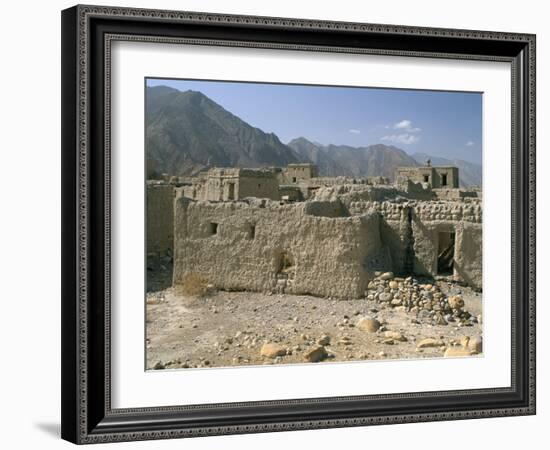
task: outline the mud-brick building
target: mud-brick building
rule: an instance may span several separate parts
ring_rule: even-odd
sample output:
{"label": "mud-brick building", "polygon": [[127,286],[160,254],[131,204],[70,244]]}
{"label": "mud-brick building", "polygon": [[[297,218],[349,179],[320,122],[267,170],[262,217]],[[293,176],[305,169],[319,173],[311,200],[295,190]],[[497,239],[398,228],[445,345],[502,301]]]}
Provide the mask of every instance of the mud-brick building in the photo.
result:
{"label": "mud-brick building", "polygon": [[398,184],[402,180],[408,179],[416,183],[428,183],[433,189],[444,188],[459,188],[459,183],[458,168],[454,166],[437,166],[425,165],[427,166],[413,167],[397,167],[395,174],[395,179]]}
{"label": "mud-brick building", "polygon": [[263,200],[225,203],[195,202],[181,196],[175,203],[175,221],[173,281],[175,285],[182,282],[186,273],[193,272],[198,273],[219,289],[300,294],[310,294],[319,296],[345,298],[357,298],[363,295],[374,270],[379,264],[381,244],[379,230],[379,214],[372,212],[352,217],[342,215],[338,205],[320,202],[308,202],[285,204]]}
{"label": "mud-brick building", "polygon": [[289,185],[296,184],[318,177],[318,170],[316,165],[311,163],[295,163],[293,164],[289,164],[279,172],[279,183],[283,185]]}
{"label": "mud-brick building", "polygon": [[279,200],[279,184],[275,171],[268,169],[223,168],[212,168],[205,174],[200,177],[197,177],[196,182],[184,187],[184,195],[189,198],[197,200],[218,202],[219,201],[233,201],[251,197],[266,198],[274,200]]}
{"label": "mud-brick building", "polygon": [[476,288],[482,288],[482,209],[479,201],[469,201],[371,200],[381,195],[376,187],[364,187],[364,198],[355,188],[349,196],[344,192],[327,200],[317,199],[291,204],[255,199],[239,202],[212,203],[191,201],[183,197],[175,201],[174,257],[173,282],[179,284],[187,272],[198,272],[218,288],[231,290],[270,291],[341,298],[360,298],[375,271],[391,271],[403,275],[448,276]]}

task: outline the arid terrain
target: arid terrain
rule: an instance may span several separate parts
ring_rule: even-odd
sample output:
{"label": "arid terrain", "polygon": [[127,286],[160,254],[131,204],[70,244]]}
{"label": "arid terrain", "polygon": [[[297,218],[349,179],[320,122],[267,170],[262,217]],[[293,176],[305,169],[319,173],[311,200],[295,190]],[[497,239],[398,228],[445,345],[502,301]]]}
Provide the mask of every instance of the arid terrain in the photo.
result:
{"label": "arid terrain", "polygon": [[[201,296],[185,295],[178,286],[150,292],[147,295],[147,330],[146,355],[148,369],[168,369],[222,367],[231,366],[389,359],[446,357],[481,355],[482,351],[481,293],[452,282],[393,277],[391,273],[381,274],[371,283],[364,299],[348,300],[320,298],[306,295],[216,291],[211,289]],[[155,271],[156,276],[163,277],[162,272]]]}

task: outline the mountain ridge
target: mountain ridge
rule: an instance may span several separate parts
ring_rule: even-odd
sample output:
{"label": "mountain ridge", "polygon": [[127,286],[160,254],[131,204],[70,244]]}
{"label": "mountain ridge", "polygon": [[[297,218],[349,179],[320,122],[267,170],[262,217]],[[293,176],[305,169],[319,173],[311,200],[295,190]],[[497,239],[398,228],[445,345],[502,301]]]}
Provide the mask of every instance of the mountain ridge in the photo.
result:
{"label": "mountain ridge", "polygon": [[323,145],[309,140],[303,136],[293,139],[284,145],[275,133],[267,133],[247,123],[199,91],[182,91],[166,86],[147,87],[146,104],[146,146],[148,175],[154,177],[164,173],[181,176],[193,176],[209,167],[283,167],[291,163],[306,162],[317,164],[319,176],[348,176],[352,177],[385,176],[393,180],[396,167],[422,165],[429,157],[434,165],[457,165],[462,186],[481,184],[481,166],[461,160],[449,160],[420,153],[411,155],[396,147],[380,144],[357,147],[333,144]]}

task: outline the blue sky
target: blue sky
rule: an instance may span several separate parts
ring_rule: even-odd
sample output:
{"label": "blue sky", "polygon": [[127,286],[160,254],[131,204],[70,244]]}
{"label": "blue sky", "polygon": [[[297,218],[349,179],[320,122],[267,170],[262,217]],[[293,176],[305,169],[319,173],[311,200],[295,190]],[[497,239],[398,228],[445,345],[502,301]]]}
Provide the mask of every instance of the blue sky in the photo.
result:
{"label": "blue sky", "polygon": [[265,131],[275,133],[284,143],[301,136],[322,144],[343,144],[353,146],[364,146],[381,143],[398,147],[410,154],[421,152],[450,159],[461,159],[481,164],[482,122],[482,94],[475,93],[368,88],[318,86],[183,80],[147,79],[147,86],[165,85],[184,91],[189,89],[200,91],[229,111],[248,123]]}

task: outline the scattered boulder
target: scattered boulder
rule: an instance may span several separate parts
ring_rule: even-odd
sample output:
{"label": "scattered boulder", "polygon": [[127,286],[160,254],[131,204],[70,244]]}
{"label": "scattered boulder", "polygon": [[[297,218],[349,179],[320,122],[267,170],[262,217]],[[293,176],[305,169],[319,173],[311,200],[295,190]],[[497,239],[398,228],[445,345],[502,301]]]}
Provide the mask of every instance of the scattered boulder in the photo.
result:
{"label": "scattered boulder", "polygon": [[348,336],[343,336],[338,342],[338,344],[343,345],[351,345],[353,344],[351,340]]}
{"label": "scattered boulder", "polygon": [[482,349],[483,345],[482,340],[482,336],[477,336],[471,337],[468,342],[467,347],[470,351],[477,353],[482,353]]}
{"label": "scattered boulder", "polygon": [[464,306],[464,301],[460,295],[454,295],[456,296],[452,296],[448,297],[448,302],[449,306],[453,309],[459,310],[463,308]]}
{"label": "scattered boulder", "polygon": [[379,279],[384,281],[386,280],[390,280],[394,278],[394,276],[393,272],[384,272],[386,273],[382,273],[379,277]]}
{"label": "scattered boulder", "polygon": [[449,347],[445,350],[444,357],[461,357],[470,356],[475,353],[466,348],[460,347]]}
{"label": "scattered boulder", "polygon": [[322,360],[327,358],[328,354],[325,349],[324,346],[319,345],[311,348],[304,353],[304,357],[306,361],[311,362],[317,362],[322,361]]}
{"label": "scattered boulder", "polygon": [[322,346],[329,345],[331,340],[330,336],[326,335],[323,335],[319,340],[318,338],[317,344]]}
{"label": "scattered boulder", "polygon": [[385,337],[396,341],[405,342],[407,341],[407,338],[401,333],[397,331],[386,331],[384,334]]}
{"label": "scattered boulder", "polygon": [[356,327],[361,330],[364,331],[371,333],[375,332],[379,329],[381,325],[379,321],[373,318],[367,317],[363,318],[362,318],[357,322]]}
{"label": "scattered boulder", "polygon": [[433,338],[427,338],[420,340],[417,344],[417,348],[427,348],[440,347],[445,346],[444,342],[440,340]]}
{"label": "scattered boulder", "polygon": [[391,290],[392,289],[398,289],[399,286],[397,281],[393,280],[388,283],[388,284]]}
{"label": "scattered boulder", "polygon": [[271,358],[275,358],[279,356],[283,356],[287,353],[285,348],[280,345],[276,343],[267,343],[262,346],[261,351],[261,356]]}
{"label": "scattered boulder", "polygon": [[155,370],[160,370],[165,369],[165,365],[161,362],[163,361],[157,361],[153,368]]}

